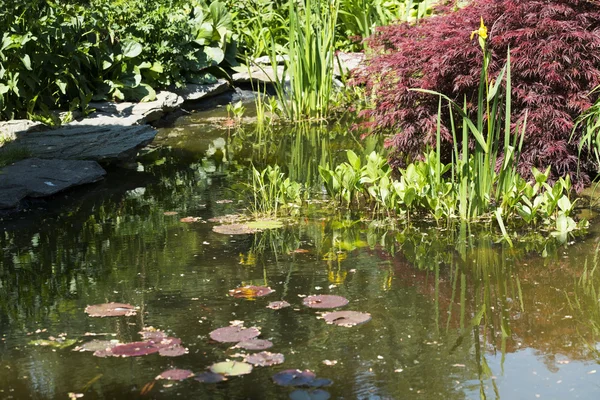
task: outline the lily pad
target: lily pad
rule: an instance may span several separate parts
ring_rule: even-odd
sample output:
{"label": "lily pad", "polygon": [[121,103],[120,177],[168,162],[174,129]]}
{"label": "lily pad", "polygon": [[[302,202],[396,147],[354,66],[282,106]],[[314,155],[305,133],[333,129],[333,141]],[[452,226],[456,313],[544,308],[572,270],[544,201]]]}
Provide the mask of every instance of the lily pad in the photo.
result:
{"label": "lily pad", "polygon": [[108,340],[98,340],[94,339],[89,342],[83,343],[82,345],[75,348],[74,351],[79,351],[81,352],[86,351],[90,351],[94,352],[109,349],[121,343],[115,340],[112,341]]}
{"label": "lily pad", "polygon": [[242,341],[236,344],[234,347],[238,348],[242,348],[248,350],[264,350],[269,348],[273,346],[273,344],[271,341],[262,339],[249,339],[251,340]]}
{"label": "lily pad", "polygon": [[135,316],[137,312],[136,311],[135,307],[129,304],[111,302],[111,303],[100,304],[96,305],[91,305],[86,307],[85,312],[91,317],[99,317],[122,316]]}
{"label": "lily pad", "polygon": [[228,380],[227,379],[226,377],[220,374],[212,372],[206,372],[196,375],[195,380],[196,380],[203,383],[216,383],[224,381]]}
{"label": "lily pad", "polygon": [[229,235],[239,235],[252,234],[257,232],[257,230],[251,228],[244,224],[227,224],[223,225],[218,225],[213,227],[212,230],[217,233]]}
{"label": "lily pad", "polygon": [[193,372],[189,370],[179,369],[170,369],[163,372],[155,378],[156,380],[163,379],[170,380],[181,381],[194,376]]}
{"label": "lily pad", "polygon": [[78,341],[75,339],[58,339],[54,340],[42,339],[33,340],[28,343],[31,345],[38,346],[42,346],[60,349],[64,349],[73,345]]}
{"label": "lily pad", "polygon": [[323,319],[329,324],[334,324],[339,326],[348,327],[352,327],[361,324],[365,323],[371,320],[371,316],[369,313],[365,313],[353,311],[338,311],[334,312],[323,314]]}
{"label": "lily pad", "polygon": [[214,217],[213,217],[207,220],[210,222],[219,223],[221,224],[234,223],[239,221],[242,217],[241,215],[237,214],[226,214],[226,215]]}
{"label": "lily pad", "polygon": [[168,216],[174,216],[178,214],[178,212],[174,211],[167,211],[163,212],[163,215]]}
{"label": "lily pad", "polygon": [[210,332],[210,338],[216,341],[224,343],[231,342],[241,342],[249,340],[254,338],[260,335],[260,331],[256,327],[246,328],[240,326],[236,326],[232,325],[227,327],[219,328]]}
{"label": "lily pad", "polygon": [[180,345],[172,345],[174,346],[164,347],[160,347],[159,350],[159,355],[161,356],[172,357],[180,356],[188,353],[188,349]]}
{"label": "lily pad", "polygon": [[249,285],[250,286],[246,286],[230,290],[228,294],[236,298],[249,298],[262,297],[274,292],[274,290],[269,287]]}
{"label": "lily pad", "polygon": [[158,352],[160,348],[156,346],[154,342],[148,341],[144,341],[142,342],[135,342],[117,345],[110,350],[111,355],[118,357],[123,357],[142,356]]}
{"label": "lily pad", "polygon": [[193,223],[201,221],[202,219],[201,217],[197,217],[187,216],[189,217],[184,217],[180,219],[180,222],[185,223]]}
{"label": "lily pad", "polygon": [[273,381],[280,386],[298,386],[317,387],[328,386],[333,383],[331,380],[322,378],[317,378],[313,372],[309,370],[305,370],[303,371],[295,369],[280,371],[272,377]]}
{"label": "lily pad", "polygon": [[142,337],[142,339],[146,340],[150,340],[156,343],[161,341],[167,337],[165,333],[163,331],[156,329],[152,327],[145,327],[139,333]]}
{"label": "lily pad", "polygon": [[291,304],[285,301],[274,301],[276,302],[271,302],[265,307],[275,310],[277,310],[291,306],[289,305]]}
{"label": "lily pad", "polygon": [[272,219],[257,219],[257,220],[246,222],[245,224],[248,228],[258,230],[277,229],[283,227],[283,223],[281,221]]}
{"label": "lily pad", "polygon": [[324,308],[333,308],[342,307],[348,304],[349,301],[345,298],[341,296],[333,295],[313,295],[305,298],[304,297],[303,304],[308,307],[321,309]]}
{"label": "lily pad", "polygon": [[317,389],[309,391],[307,390],[297,389],[292,392],[289,396],[291,400],[327,400],[331,397],[330,393],[326,391],[321,389]]}
{"label": "lily pad", "polygon": [[250,364],[257,366],[270,366],[279,364],[283,363],[285,359],[283,354],[279,353],[272,353],[264,351],[246,356],[244,361]]}
{"label": "lily pad", "polygon": [[230,361],[214,363],[210,368],[213,373],[221,374],[227,376],[234,376],[248,374],[252,371],[253,368],[252,365],[244,362]]}

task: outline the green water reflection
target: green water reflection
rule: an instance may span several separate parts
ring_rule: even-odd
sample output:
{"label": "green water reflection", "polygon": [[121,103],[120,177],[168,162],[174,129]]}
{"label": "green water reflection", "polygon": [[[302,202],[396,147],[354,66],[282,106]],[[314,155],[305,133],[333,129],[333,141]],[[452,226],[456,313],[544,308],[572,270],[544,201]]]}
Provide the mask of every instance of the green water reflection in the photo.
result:
{"label": "green water reflection", "polygon": [[[548,257],[541,257],[538,247],[523,243],[511,249],[496,243],[484,229],[476,232],[460,226],[453,230],[395,227],[344,216],[306,215],[284,229],[233,237],[213,233],[209,218],[243,210],[246,198],[238,183],[245,181],[247,165],[280,162],[295,179],[316,183],[318,162],[335,162],[356,138],[347,130],[307,128],[280,137],[210,128],[195,115],[162,134],[156,146],[127,169],[114,169],[103,183],[56,198],[2,221],[0,277],[0,398],[65,399],[68,392],[83,393],[85,399],[183,398],[246,399],[286,399],[293,389],[276,386],[270,378],[275,372],[290,368],[309,369],[335,382],[327,390],[334,399],[463,399],[598,398],[596,329],[600,324],[597,293],[578,282],[587,259],[590,271],[594,263],[595,237],[565,247],[547,248]],[[198,373],[237,352],[209,340],[209,331],[239,319],[262,328],[262,336],[275,342],[271,351],[285,354],[285,364],[273,367],[256,367],[252,374],[215,385],[189,380],[166,387],[160,381],[144,396],[141,390],[163,370],[173,367],[190,369]],[[83,342],[91,339],[86,333],[107,333],[124,342],[139,340],[137,333],[143,326],[154,326],[182,339],[190,354],[178,357],[97,358],[88,353],[28,345],[30,341],[64,333]],[[319,293],[339,294],[351,300],[346,309],[370,312],[371,322],[347,329],[325,324],[313,310],[302,307],[302,296]],[[136,317],[93,319],[82,313],[86,305],[110,301],[127,302],[142,308]],[[277,292],[253,301],[228,297],[227,292],[243,283],[270,285]],[[266,308],[268,301],[287,300],[293,307],[275,311]],[[190,224],[178,221],[185,216],[202,217],[202,221]],[[337,360],[334,366],[324,365],[323,360]]]}

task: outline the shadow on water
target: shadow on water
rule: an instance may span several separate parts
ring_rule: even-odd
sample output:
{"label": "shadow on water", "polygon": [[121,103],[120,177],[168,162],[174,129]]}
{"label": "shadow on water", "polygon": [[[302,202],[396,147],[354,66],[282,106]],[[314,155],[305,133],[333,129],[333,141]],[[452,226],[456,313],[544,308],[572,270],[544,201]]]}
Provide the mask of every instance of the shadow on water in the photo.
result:
{"label": "shadow on water", "polygon": [[[45,203],[43,212],[32,212],[2,222],[0,269],[0,398],[68,398],[67,392],[83,393],[86,399],[154,398],[287,399],[293,389],[275,386],[270,376],[288,368],[309,369],[335,383],[326,389],[333,398],[416,398],[433,399],[496,398],[596,398],[598,391],[594,373],[600,324],[593,238],[562,248],[542,240],[517,244],[513,249],[495,241],[486,227],[441,230],[425,221],[408,226],[399,221],[395,226],[341,213],[309,212],[285,228],[238,236],[221,235],[212,231],[211,217],[245,211],[247,199],[248,166],[279,163],[292,178],[318,186],[318,164],[344,161],[347,147],[367,154],[374,142],[357,149],[355,137],[343,126],[321,127],[302,125],[297,132],[279,133],[221,128],[200,114],[181,119],[174,128],[162,131],[156,143],[126,169],[111,170],[106,180],[89,192],[72,192]],[[238,350],[210,341],[208,332],[240,319],[248,326],[260,326],[262,333],[287,360],[280,366],[255,368],[252,374],[217,384],[155,382],[147,395],[143,392],[159,373],[173,366],[203,373],[212,363],[233,357]],[[181,339],[190,352],[180,357],[98,358],[89,353],[31,345],[29,341],[63,334],[84,344],[93,336],[129,342],[140,340],[137,332],[147,325],[162,329]],[[350,328],[327,325],[314,310],[302,306],[303,295],[336,294],[351,300],[346,309],[371,313],[371,322]],[[82,312],[87,305],[112,301],[129,303],[141,307],[136,317],[91,318]],[[228,297],[228,291],[243,284],[268,285],[276,291],[267,297],[248,300]],[[265,308],[269,301],[286,300],[293,306],[277,311]],[[180,222],[186,216],[199,218],[195,223]],[[586,259],[589,267],[580,279]]]}

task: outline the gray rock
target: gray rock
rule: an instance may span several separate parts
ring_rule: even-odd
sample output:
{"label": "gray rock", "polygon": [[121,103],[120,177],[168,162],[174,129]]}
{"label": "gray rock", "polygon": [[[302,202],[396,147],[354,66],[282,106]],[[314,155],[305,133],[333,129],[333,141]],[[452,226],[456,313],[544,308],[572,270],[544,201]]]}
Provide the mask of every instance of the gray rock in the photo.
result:
{"label": "gray rock", "polygon": [[35,198],[49,196],[74,186],[95,182],[103,178],[106,173],[98,163],[94,161],[70,160],[47,160],[32,158],[17,162],[12,165],[3,168],[0,172],[0,209],[15,208],[21,200],[27,197]]}
{"label": "gray rock", "polygon": [[204,98],[215,96],[225,92],[230,88],[229,84],[225,79],[221,79],[216,82],[218,83],[201,85],[195,84],[189,84],[182,88],[176,89],[174,90],[176,94],[180,96],[184,101],[195,101]]}
{"label": "gray rock", "polygon": [[364,53],[348,53],[338,52],[334,61],[334,75],[338,77],[342,76],[342,72],[345,74],[356,69],[360,67],[365,58]]}
{"label": "gray rock", "polygon": [[[267,66],[261,67],[256,66],[249,69],[242,70],[232,75],[232,80],[235,84],[246,83],[253,81],[257,82],[266,83],[271,83],[275,82],[275,77],[277,77],[281,80],[284,74],[284,66],[278,66],[276,72],[275,72],[271,66]],[[290,79],[286,77],[286,82]]]}
{"label": "gray rock", "polygon": [[[269,56],[263,56],[254,59],[254,63],[262,65],[272,65],[271,57]],[[289,60],[289,56],[285,55],[277,55],[276,58],[276,62],[278,65],[282,65],[286,62],[285,61]]]}
{"label": "gray rock", "polygon": [[40,132],[30,132],[19,135],[18,139],[5,145],[4,149],[8,149],[12,146],[27,149],[33,157],[48,159],[73,159],[109,162],[124,160],[136,155],[138,149],[150,143],[156,135],[157,131],[152,127],[147,125],[133,126],[105,125],[88,125],[84,124],[76,125],[69,124],[55,130]]}

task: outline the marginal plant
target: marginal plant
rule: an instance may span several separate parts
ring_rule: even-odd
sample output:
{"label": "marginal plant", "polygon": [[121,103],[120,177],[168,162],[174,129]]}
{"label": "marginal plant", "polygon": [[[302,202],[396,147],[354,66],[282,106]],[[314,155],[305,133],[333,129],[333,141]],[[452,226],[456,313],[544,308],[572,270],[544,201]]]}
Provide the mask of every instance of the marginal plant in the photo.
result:
{"label": "marginal plant", "polygon": [[260,171],[253,167],[252,170],[252,184],[250,188],[252,192],[252,200],[250,208],[251,213],[256,217],[278,217],[282,208],[288,209],[295,206],[302,204],[304,193],[303,185],[292,181],[280,170],[279,166],[268,166]]}

